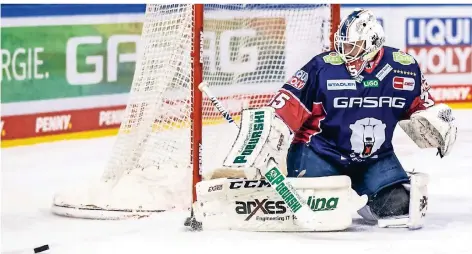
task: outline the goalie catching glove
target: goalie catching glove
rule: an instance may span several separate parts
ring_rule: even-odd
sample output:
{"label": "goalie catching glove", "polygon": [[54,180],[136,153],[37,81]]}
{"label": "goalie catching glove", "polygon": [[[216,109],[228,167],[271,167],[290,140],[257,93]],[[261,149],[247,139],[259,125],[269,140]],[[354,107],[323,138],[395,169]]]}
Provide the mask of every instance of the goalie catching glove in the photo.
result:
{"label": "goalie catching glove", "polygon": [[409,120],[403,120],[399,122],[400,126],[413,141],[421,148],[438,148],[438,153],[441,158],[449,154],[456,140],[457,130],[451,108],[445,104],[439,104],[413,114],[412,114]]}
{"label": "goalie catching glove", "polygon": [[214,170],[208,173],[204,177],[205,179],[226,178],[237,178],[258,179],[262,178],[261,169],[267,167],[268,159],[273,158],[280,168],[286,171],[285,161],[291,138],[291,132],[285,123],[276,116],[274,108],[270,107],[264,107],[256,109],[246,109],[241,112],[241,126],[237,137],[229,153],[225,159],[223,164],[223,168]]}

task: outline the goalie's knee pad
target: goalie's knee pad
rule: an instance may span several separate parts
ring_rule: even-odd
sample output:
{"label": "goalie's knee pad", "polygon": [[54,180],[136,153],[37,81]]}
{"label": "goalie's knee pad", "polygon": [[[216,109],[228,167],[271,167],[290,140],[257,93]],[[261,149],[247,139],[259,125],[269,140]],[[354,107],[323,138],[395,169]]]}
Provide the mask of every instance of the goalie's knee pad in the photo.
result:
{"label": "goalie's knee pad", "polygon": [[417,229],[422,227],[424,223],[424,219],[427,209],[428,198],[427,187],[429,180],[428,175],[423,173],[408,173],[410,180],[410,184],[397,184],[383,189],[371,197],[367,205],[362,208],[358,212],[363,218],[370,222],[378,222],[378,227],[407,227],[411,229]]}
{"label": "goalie's knee pad", "polygon": [[410,203],[409,193],[401,183],[386,187],[382,189],[370,197],[367,205],[358,211],[359,215],[369,222],[373,223],[377,222],[380,218],[384,218],[396,216],[407,215],[409,210],[409,201]]}
{"label": "goalie's knee pad", "polygon": [[402,184],[394,184],[394,185],[384,188],[372,196],[369,200],[368,204],[373,214],[380,218],[404,215],[408,214],[409,208],[409,203],[410,199],[409,197],[409,193]]}

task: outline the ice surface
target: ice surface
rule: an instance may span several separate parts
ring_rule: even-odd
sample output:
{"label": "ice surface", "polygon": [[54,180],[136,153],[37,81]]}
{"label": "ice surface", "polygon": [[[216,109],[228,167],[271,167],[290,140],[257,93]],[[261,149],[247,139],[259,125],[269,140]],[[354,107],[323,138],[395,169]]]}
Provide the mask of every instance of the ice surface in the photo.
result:
{"label": "ice surface", "polygon": [[414,169],[430,174],[429,197],[429,209],[426,226],[422,230],[412,231],[405,229],[383,229],[363,224],[359,218],[352,227],[344,232],[318,233],[275,233],[220,231],[189,232],[183,226],[183,221],[188,214],[185,210],[162,213],[150,218],[136,220],[114,221],[104,221],[73,219],[54,216],[49,210],[54,193],[70,185],[100,176],[109,157],[114,138],[105,138],[90,140],[67,141],[4,149],[1,154],[2,174],[2,229],[2,253],[32,253],[33,248],[46,244],[50,244],[51,250],[44,253],[59,254],[79,253],[83,254],[160,253],[228,253],[267,252],[268,248],[274,253],[282,253],[282,249],[290,249],[289,253],[300,251],[307,253],[333,252],[338,253],[429,253],[472,253],[472,110],[456,110],[455,114],[458,121],[459,131],[459,138],[450,156],[442,159],[436,156],[434,150],[419,150],[398,127],[394,140],[397,155],[406,169]]}

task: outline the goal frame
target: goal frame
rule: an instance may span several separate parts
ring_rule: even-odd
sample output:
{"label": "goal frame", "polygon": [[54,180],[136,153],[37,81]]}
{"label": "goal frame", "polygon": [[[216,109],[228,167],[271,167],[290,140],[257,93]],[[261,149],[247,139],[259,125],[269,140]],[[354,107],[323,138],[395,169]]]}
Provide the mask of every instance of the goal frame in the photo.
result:
{"label": "goal frame", "polygon": [[[192,100],[191,111],[191,150],[190,154],[192,163],[192,203],[196,201],[196,184],[202,180],[201,174],[202,160],[202,120],[203,116],[202,107],[202,92],[198,89],[198,85],[203,81],[203,61],[202,56],[203,44],[202,46],[203,34],[204,6],[203,4],[193,4],[193,10],[194,14],[193,41],[191,56],[193,59],[192,78],[193,82],[191,85]],[[331,20],[329,40],[330,40],[330,49],[333,49],[334,35],[340,23],[340,4],[330,4]]]}
{"label": "goal frame", "polygon": [[[227,16],[233,12],[215,12],[210,5],[204,14],[204,4],[184,4],[180,5],[147,5],[142,37],[149,47],[143,47],[138,60],[124,118],[108,164],[99,180],[89,181],[85,184],[71,187],[56,193],[53,199],[51,210],[54,214],[67,217],[110,220],[142,217],[176,208],[191,208],[197,199],[196,185],[201,182],[207,165],[218,160],[204,160],[204,156],[213,156],[203,146],[210,142],[223,155],[232,140],[225,138],[212,138],[212,134],[220,134],[216,129],[207,128],[207,119],[211,119],[208,125],[217,125],[223,119],[208,102],[198,87],[203,80],[204,60],[206,41],[204,37],[204,18],[208,19],[208,33],[224,19],[238,19],[238,14]],[[290,12],[272,13],[258,10],[264,5],[251,6],[248,18],[258,21],[250,25],[258,35],[248,48],[257,48],[257,39],[263,42],[261,72],[271,71],[263,86],[271,89],[258,89],[244,76],[241,81],[227,80],[216,72],[215,85],[236,85],[234,92],[238,103],[231,106],[232,98],[224,93],[218,95],[228,99],[231,112],[238,114],[242,108],[262,106],[280,86],[289,73],[294,71],[302,57],[306,61],[314,55],[333,47],[334,34],[340,23],[340,4],[335,4],[300,5],[303,9],[300,16]],[[183,225],[197,228],[202,225],[195,218],[192,212]],[[283,4],[272,6],[266,10],[292,8],[298,5]],[[244,27],[245,17],[232,23],[230,27]],[[268,59],[270,55],[282,55],[281,61],[275,57]],[[173,177],[168,176],[172,169],[177,169]],[[204,80],[213,78],[211,70]],[[222,5],[217,10],[234,6]],[[175,68],[173,73],[163,67]],[[305,51],[298,51],[299,47],[306,47]],[[214,31],[226,30],[223,26]],[[255,76],[259,81],[264,76]],[[180,132],[171,132],[179,127]],[[272,28],[264,30],[265,25]],[[237,65],[230,68],[237,70]],[[216,13],[221,16],[212,17]]]}

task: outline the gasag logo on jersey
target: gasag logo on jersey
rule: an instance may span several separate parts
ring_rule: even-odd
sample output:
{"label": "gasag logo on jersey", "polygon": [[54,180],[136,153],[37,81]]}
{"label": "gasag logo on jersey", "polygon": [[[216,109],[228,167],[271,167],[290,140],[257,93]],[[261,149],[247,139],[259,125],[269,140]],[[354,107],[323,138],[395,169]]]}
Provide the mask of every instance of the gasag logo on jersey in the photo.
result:
{"label": "gasag logo on jersey", "polygon": [[405,98],[397,97],[381,96],[383,97],[335,97],[333,103],[335,108],[380,108],[384,107],[397,108],[403,108],[405,104],[406,100]]}
{"label": "gasag logo on jersey", "polygon": [[406,20],[406,51],[417,59],[422,70],[425,74],[472,73],[472,49],[471,44],[472,40],[471,29],[472,17],[468,17],[424,18],[410,18]]}
{"label": "gasag logo on jersey", "polygon": [[376,75],[376,78],[378,78],[380,82],[381,81],[394,69],[387,63]]}
{"label": "gasag logo on jersey", "polygon": [[415,86],[415,82],[414,78],[407,77],[403,77],[395,76],[393,79],[393,88],[399,90],[413,91]]}
{"label": "gasag logo on jersey", "polygon": [[356,90],[356,81],[354,80],[344,79],[346,80],[327,80],[327,89],[330,90]]}
{"label": "gasag logo on jersey", "polygon": [[325,63],[328,63],[334,65],[340,65],[344,63],[344,62],[340,56],[335,52],[332,52],[327,55],[323,56],[323,59]]}
{"label": "gasag logo on jersey", "polygon": [[393,52],[393,61],[397,62],[403,65],[410,65],[415,63],[415,61],[413,57],[412,56],[405,53],[401,51],[396,51],[398,52]]}
{"label": "gasag logo on jersey", "polygon": [[305,85],[308,79],[308,73],[303,70],[298,70],[287,83],[289,85],[299,90],[303,88]]}

